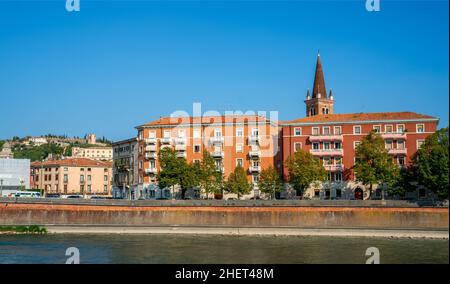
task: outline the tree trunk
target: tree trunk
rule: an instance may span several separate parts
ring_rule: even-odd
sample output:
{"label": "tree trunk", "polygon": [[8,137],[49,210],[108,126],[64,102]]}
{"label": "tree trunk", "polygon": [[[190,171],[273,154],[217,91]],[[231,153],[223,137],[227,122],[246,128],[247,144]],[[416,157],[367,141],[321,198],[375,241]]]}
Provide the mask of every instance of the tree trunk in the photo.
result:
{"label": "tree trunk", "polygon": [[[373,184],[370,184],[369,191],[369,195],[368,199],[370,200],[372,196],[373,186]],[[363,199],[364,201],[364,197],[363,195]]]}

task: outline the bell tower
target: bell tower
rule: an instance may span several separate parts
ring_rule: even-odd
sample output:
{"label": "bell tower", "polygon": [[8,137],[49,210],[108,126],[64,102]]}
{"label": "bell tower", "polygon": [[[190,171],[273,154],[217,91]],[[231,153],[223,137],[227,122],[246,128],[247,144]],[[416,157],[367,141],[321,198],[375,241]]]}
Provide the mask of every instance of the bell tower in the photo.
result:
{"label": "bell tower", "polygon": [[317,58],[314,82],[312,94],[311,95],[309,89],[308,89],[306,98],[305,102],[306,106],[306,117],[318,115],[333,114],[334,98],[330,89],[328,97],[327,92],[325,85],[325,83],[320,56],[318,53]]}

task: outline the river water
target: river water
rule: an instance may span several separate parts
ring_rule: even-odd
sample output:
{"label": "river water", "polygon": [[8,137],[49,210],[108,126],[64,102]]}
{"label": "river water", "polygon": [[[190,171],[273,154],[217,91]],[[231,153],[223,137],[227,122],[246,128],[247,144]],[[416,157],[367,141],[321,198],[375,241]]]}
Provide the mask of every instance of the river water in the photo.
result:
{"label": "river water", "polygon": [[75,247],[80,251],[80,263],[151,264],[202,264],[206,263],[225,264],[295,264],[310,263],[314,264],[331,263],[350,263],[363,264],[366,260],[365,252],[368,247],[376,247],[380,251],[380,263],[449,263],[449,240],[392,238],[328,237],[291,237],[241,236],[177,235],[0,235],[0,263],[17,263],[26,264],[30,263],[61,264],[66,263],[66,248]]}

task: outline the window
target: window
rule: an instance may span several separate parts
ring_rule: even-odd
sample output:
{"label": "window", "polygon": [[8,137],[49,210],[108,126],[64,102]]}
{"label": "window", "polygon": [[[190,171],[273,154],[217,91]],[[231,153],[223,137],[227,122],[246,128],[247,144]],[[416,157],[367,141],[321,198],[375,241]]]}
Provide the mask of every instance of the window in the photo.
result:
{"label": "window", "polygon": [[386,140],[385,143],[385,148],[389,150],[392,149],[393,149],[393,141],[391,140]]}
{"label": "window", "polygon": [[385,125],[385,132],[388,133],[392,133],[393,131],[393,126],[391,125]]}
{"label": "window", "polygon": [[313,150],[319,150],[320,146],[319,143],[313,143],[312,146],[313,146]]}
{"label": "window", "polygon": [[84,172],[84,168],[81,168],[80,171]]}
{"label": "window", "polygon": [[375,125],[374,124],[373,129],[376,133],[381,133],[381,126],[379,125]]}
{"label": "window", "polygon": [[242,153],[243,151],[243,144],[241,143],[237,143],[236,146],[236,152],[238,153]]}
{"label": "window", "polygon": [[356,149],[361,142],[362,141],[354,141],[354,149]]}
{"label": "window", "polygon": [[323,135],[330,135],[330,127],[323,127]]}
{"label": "window", "polygon": [[68,171],[68,168],[66,167],[65,166],[64,171]]}
{"label": "window", "polygon": [[163,138],[170,138],[171,134],[171,131],[169,130],[164,130],[163,134]]}
{"label": "window", "polygon": [[330,142],[324,142],[323,145],[324,150],[330,150]]}
{"label": "window", "polygon": [[342,134],[342,130],[341,126],[335,126],[334,129],[334,134],[336,135],[340,135]]}
{"label": "window", "polygon": [[87,188],[87,190],[90,194],[91,190],[91,185],[88,185]]}
{"label": "window", "polygon": [[91,181],[91,175],[88,175],[87,178],[88,181]]}
{"label": "window", "polygon": [[108,186],[106,185],[104,185],[104,193],[107,193],[108,191]]}
{"label": "window", "polygon": [[421,133],[425,132],[424,124],[417,124],[416,127],[416,131],[417,133]]}
{"label": "window", "polygon": [[184,129],[180,129],[179,131],[178,129],[178,137],[180,138],[184,138],[185,136],[185,130]]}
{"label": "window", "polygon": [[236,166],[240,166],[243,167],[243,159],[236,159]]}
{"label": "window", "polygon": [[361,134],[361,126],[354,126],[353,129],[353,133],[356,134]]}
{"label": "window", "polygon": [[318,189],[314,189],[314,195],[315,197],[319,197],[320,195],[320,190]]}
{"label": "window", "polygon": [[258,128],[253,128],[251,134],[253,134],[251,135],[255,137],[259,136],[259,132]]}
{"label": "window", "polygon": [[143,162],[141,161],[139,161],[139,169],[142,169],[143,167]]}
{"label": "window", "polygon": [[342,165],[342,158],[340,157],[335,157],[334,160],[336,165]]}
{"label": "window", "polygon": [[417,147],[417,149],[421,149],[420,148],[423,144],[425,141],[426,140],[421,139],[416,141]]}
{"label": "window", "polygon": [[236,137],[242,137],[244,136],[244,132],[243,128],[237,128],[236,131]]}
{"label": "window", "polygon": [[300,151],[302,147],[302,143],[300,142],[295,142],[294,145],[294,152]]}
{"label": "window", "polygon": [[253,183],[258,183],[259,181],[259,175],[253,175]]}
{"label": "window", "polygon": [[214,136],[217,137],[221,137],[222,136],[221,129],[215,129],[214,132]]}
{"label": "window", "polygon": [[156,161],[155,160],[151,160],[150,163],[150,167],[151,169],[155,169],[156,167]]}
{"label": "window", "polygon": [[335,181],[342,181],[342,173],[340,172],[336,172],[335,175]]}
{"label": "window", "polygon": [[108,176],[106,175],[104,175],[104,181],[108,182],[106,181],[108,181]]}
{"label": "window", "polygon": [[324,157],[323,160],[323,165],[331,165],[332,163],[330,158],[328,157]]}
{"label": "window", "polygon": [[194,153],[200,153],[201,149],[201,145],[199,144],[195,144],[194,147]]}
{"label": "window", "polygon": [[154,131],[150,131],[149,134],[149,138],[156,138],[156,132]]}
{"label": "window", "polygon": [[193,138],[201,138],[201,130],[199,129],[194,129],[193,132]]}
{"label": "window", "polygon": [[342,145],[341,142],[335,142],[334,144],[334,148],[337,149],[342,149]]}
{"label": "window", "polygon": [[397,127],[397,132],[400,133],[404,133],[404,125],[402,124],[398,124]]}
{"label": "window", "polygon": [[398,165],[402,167],[406,166],[405,165],[405,158],[404,156],[400,156],[396,159],[398,160]]}
{"label": "window", "polygon": [[405,149],[405,141],[403,140],[398,140],[397,143],[397,149],[401,149],[401,150]]}
{"label": "window", "polygon": [[317,127],[313,127],[312,130],[312,135],[319,135],[319,128]]}
{"label": "window", "polygon": [[301,136],[301,128],[294,128],[294,136]]}
{"label": "window", "polygon": [[[341,198],[342,196],[342,190],[340,189],[336,189],[336,196],[337,198]],[[337,174],[339,174],[338,172]],[[336,179],[337,181],[337,178]]]}
{"label": "window", "polygon": [[80,182],[83,183],[84,183],[85,179],[85,176],[84,175],[80,175]]}

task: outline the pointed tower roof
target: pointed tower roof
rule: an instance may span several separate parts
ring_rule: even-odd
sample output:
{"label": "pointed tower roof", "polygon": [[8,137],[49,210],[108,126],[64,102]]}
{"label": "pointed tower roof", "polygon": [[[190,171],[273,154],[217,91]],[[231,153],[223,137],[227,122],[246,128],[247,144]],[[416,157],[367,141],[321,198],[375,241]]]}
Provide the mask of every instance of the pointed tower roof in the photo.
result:
{"label": "pointed tower roof", "polygon": [[318,98],[318,94],[320,93],[320,98],[326,98],[327,96],[324,77],[321,63],[320,59],[320,55],[318,52],[317,58],[315,75],[313,88],[312,97],[313,98]]}

